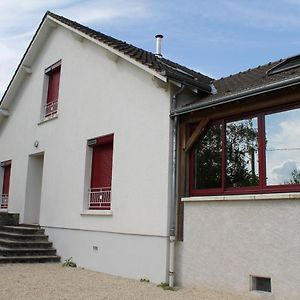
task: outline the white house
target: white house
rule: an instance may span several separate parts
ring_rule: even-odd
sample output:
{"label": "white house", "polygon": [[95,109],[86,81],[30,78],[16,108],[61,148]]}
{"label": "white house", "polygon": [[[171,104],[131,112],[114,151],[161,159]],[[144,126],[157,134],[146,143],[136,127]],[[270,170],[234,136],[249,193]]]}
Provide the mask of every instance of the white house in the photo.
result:
{"label": "white house", "polygon": [[210,89],[210,85],[199,80],[209,82],[208,78],[153,54],[92,30],[48,11],[44,17],[17,70],[1,102],[0,157],[2,164],[2,209],[19,213],[21,223],[37,223],[44,227],[62,258],[72,257],[77,264],[91,269],[134,278],[148,278],[156,282],[166,282],[168,274],[170,190],[170,110],[171,97],[185,78],[192,89],[200,89],[207,93]]}
{"label": "white house", "polygon": [[133,278],[148,278],[152,281],[175,283],[184,285],[196,284],[201,286],[238,292],[262,291],[267,298],[272,295],[278,299],[296,299],[299,294],[300,266],[300,198],[298,146],[299,134],[299,56],[217,80],[212,79],[162,57],[159,45],[162,36],[158,35],[158,53],[154,54],[100,33],[60,16],[47,12],[20,63],[2,99],[0,107],[0,152],[2,193],[1,210],[20,214],[20,223],[39,224],[44,228],[63,259],[72,257],[77,264],[90,269]]}

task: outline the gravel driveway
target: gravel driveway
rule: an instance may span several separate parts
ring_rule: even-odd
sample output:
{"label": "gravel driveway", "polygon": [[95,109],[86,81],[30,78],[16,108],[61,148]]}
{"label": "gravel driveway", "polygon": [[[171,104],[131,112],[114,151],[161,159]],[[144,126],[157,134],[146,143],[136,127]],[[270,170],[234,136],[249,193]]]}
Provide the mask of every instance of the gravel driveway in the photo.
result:
{"label": "gravel driveway", "polygon": [[119,277],[91,271],[80,268],[63,267],[59,264],[2,264],[0,267],[0,300],[12,300],[26,299],[30,300],[81,299],[99,299],[116,300],[153,299],[157,300],[162,299],[176,299],[184,300],[195,299],[199,300],[203,299],[208,300],[235,300],[260,299],[256,297],[239,296],[228,294],[224,294],[208,290],[202,290],[194,288],[185,288],[174,291],[165,291],[153,284]]}

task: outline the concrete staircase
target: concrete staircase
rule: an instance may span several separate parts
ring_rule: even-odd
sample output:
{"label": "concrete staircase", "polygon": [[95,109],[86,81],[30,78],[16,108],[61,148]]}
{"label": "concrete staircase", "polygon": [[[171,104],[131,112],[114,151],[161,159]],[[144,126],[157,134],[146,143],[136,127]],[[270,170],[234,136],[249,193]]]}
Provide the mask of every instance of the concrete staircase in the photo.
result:
{"label": "concrete staircase", "polygon": [[[52,243],[48,241],[48,236],[45,235],[44,229],[42,229],[37,225],[30,225],[20,224],[22,225],[15,224],[19,222],[9,222],[8,221],[9,225],[3,225],[4,222],[0,222],[0,263],[32,263],[55,262],[60,262],[60,257],[56,255],[56,250],[52,247]],[[1,221],[1,215],[0,218]]]}

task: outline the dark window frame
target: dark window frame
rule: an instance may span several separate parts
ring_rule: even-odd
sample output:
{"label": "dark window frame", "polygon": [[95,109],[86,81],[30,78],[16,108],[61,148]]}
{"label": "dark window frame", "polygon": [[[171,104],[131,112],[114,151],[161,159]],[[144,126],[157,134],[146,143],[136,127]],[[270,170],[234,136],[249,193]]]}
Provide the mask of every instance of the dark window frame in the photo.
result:
{"label": "dark window frame", "polygon": [[[268,115],[287,111],[291,111],[300,107],[299,103],[293,105],[283,105],[267,109],[239,114],[228,117],[211,120],[208,125],[209,126],[214,123],[222,123],[222,149],[222,164],[221,169],[222,183],[220,188],[198,189],[194,189],[195,181],[195,146],[197,143],[191,148],[189,158],[189,192],[190,196],[202,196],[225,195],[230,195],[268,193],[291,192],[300,192],[300,184],[267,185],[266,172],[266,141],[265,118]],[[226,187],[226,141],[225,137],[226,131],[226,124],[230,122],[241,120],[253,117],[257,117],[258,127],[258,153],[259,185],[247,187]],[[191,124],[189,130],[191,135],[193,129],[195,128],[195,124]],[[198,138],[201,139],[202,135]]]}

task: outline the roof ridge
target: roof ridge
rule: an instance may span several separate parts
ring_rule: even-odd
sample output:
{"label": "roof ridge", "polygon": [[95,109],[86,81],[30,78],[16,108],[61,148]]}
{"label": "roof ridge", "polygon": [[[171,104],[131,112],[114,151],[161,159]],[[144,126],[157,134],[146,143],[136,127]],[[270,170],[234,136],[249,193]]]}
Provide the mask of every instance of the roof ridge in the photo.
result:
{"label": "roof ridge", "polygon": [[255,67],[249,68],[247,70],[241,71],[231,74],[230,74],[226,76],[215,79],[214,78],[214,82],[230,78],[241,75],[241,74],[245,74],[252,71],[262,69],[267,67],[273,65],[273,66],[280,63],[284,61],[286,59],[281,58],[281,59],[271,62],[266,63],[262,65],[259,65]]}
{"label": "roof ridge", "polygon": [[[168,74],[175,74],[176,76],[172,76],[172,79],[177,81],[184,82],[206,92],[210,92],[211,89],[210,84],[213,79],[203,74],[165,58],[161,58],[157,56],[152,52],[135,46],[125,41],[120,40],[84,25],[49,11],[45,14],[91,37],[92,38],[101,42],[134,60],[153,70],[162,76],[169,77]],[[124,42],[124,48],[119,46]]]}

